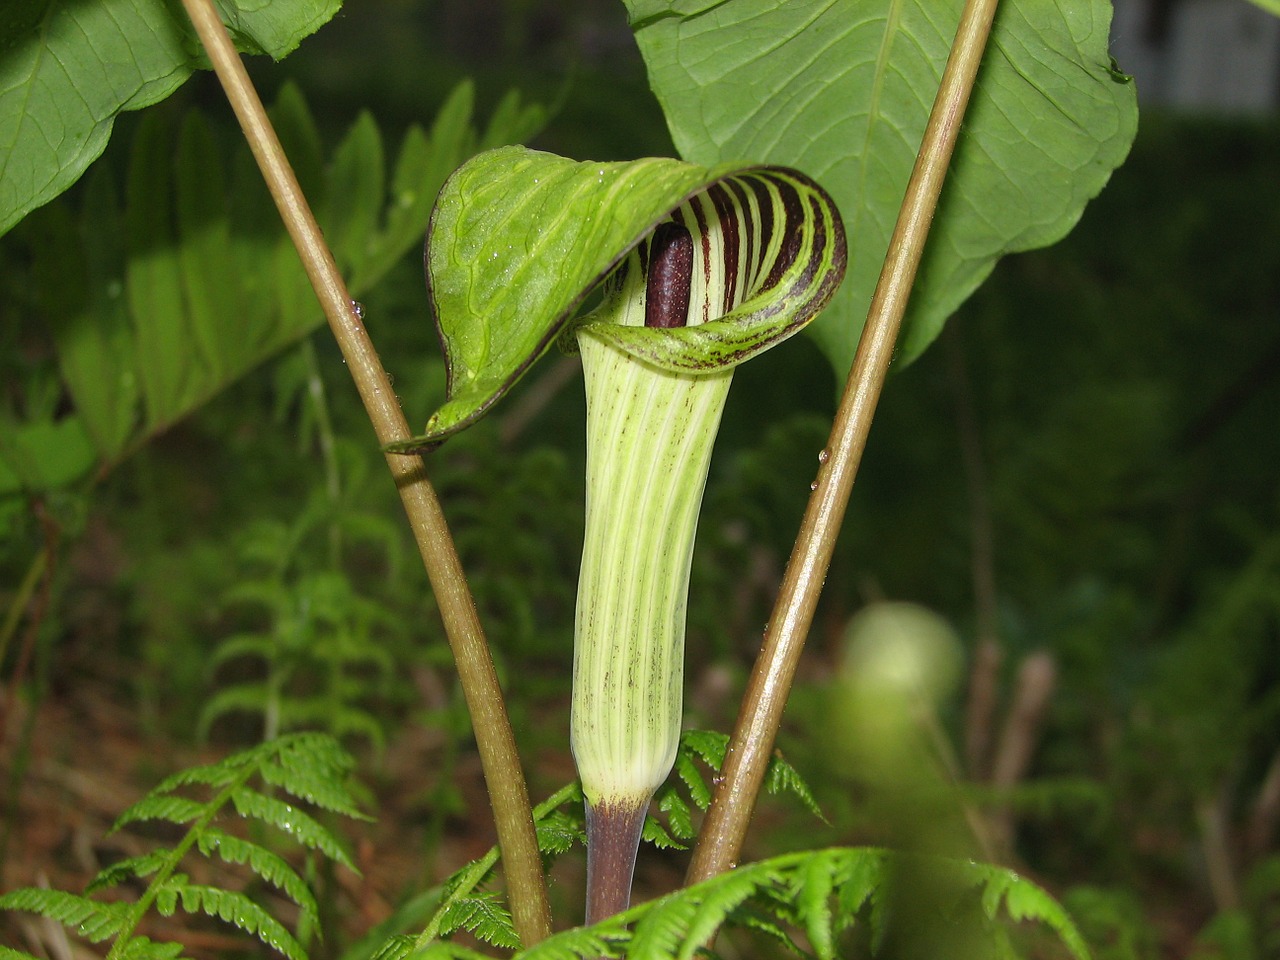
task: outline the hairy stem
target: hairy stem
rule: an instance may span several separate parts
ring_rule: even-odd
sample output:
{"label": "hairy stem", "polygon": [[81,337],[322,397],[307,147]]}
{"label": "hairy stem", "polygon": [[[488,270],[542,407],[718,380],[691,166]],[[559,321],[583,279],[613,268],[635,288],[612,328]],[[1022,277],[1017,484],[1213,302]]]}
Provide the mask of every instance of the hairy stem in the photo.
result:
{"label": "hairy stem", "polygon": [[740,853],[803,646],[830,561],[931,222],[999,0],[967,0],[889,246],[865,326],[827,446],[828,457],[822,465],[800,529],[726,755],[719,782],[693,854],[686,882],[695,884],[732,868]]}
{"label": "hairy stem", "polygon": [[[526,947],[540,941],[550,934],[550,911],[526,786],[497,677],[475,607],[441,509],[419,457],[389,454],[387,459],[436,597],[470,713],[496,824],[515,926]],[[232,106],[303,263],[382,446],[413,436],[389,381],[262,106],[211,0],[183,0]]]}

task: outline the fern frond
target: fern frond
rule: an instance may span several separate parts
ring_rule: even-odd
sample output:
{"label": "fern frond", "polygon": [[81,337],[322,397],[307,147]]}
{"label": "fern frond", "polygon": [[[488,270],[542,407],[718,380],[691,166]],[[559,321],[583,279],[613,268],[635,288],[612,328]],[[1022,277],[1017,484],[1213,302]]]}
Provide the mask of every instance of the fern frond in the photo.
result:
{"label": "fern frond", "polygon": [[219,667],[228,662],[243,657],[252,657],[270,660],[274,653],[275,642],[269,634],[253,632],[241,632],[221,638],[213,650],[208,653],[205,665],[208,677],[215,675]]}
{"label": "fern frond", "polygon": [[[620,918],[621,914],[592,927],[586,928],[575,928],[561,932],[516,955],[512,960],[580,960],[587,958],[599,958],[603,960],[614,960],[626,956],[626,945],[630,939]],[[445,960],[451,954],[439,954],[439,960]],[[464,960],[471,960],[470,955],[466,955]],[[669,955],[661,960],[672,960]]]}
{"label": "fern frond", "polygon": [[465,930],[480,940],[506,949],[518,949],[521,943],[514,927],[510,912],[502,905],[501,898],[495,893],[485,892],[452,901],[445,910],[441,920],[440,929],[441,936],[448,936],[459,930]]}
{"label": "fern frond", "polygon": [[[140,936],[131,940],[123,951],[117,954],[118,960],[178,960],[182,953],[182,944],[171,942],[155,942],[145,937]],[[0,945],[0,960],[39,960],[30,954]]]}
{"label": "fern frond", "polygon": [[773,918],[766,910],[756,908],[747,903],[735,913],[735,925],[743,929],[761,934],[779,945],[793,956],[811,958],[812,954],[800,948],[785,926]]}
{"label": "fern frond", "polygon": [[303,698],[292,696],[284,698],[280,705],[281,725],[291,728],[303,728],[321,726],[334,737],[358,736],[366,738],[377,752],[381,752],[385,747],[386,735],[377,718],[369,711],[349,703],[335,703],[331,695],[324,694],[313,697]]}
{"label": "fern frond", "polygon": [[1088,947],[1063,907],[1044,890],[1013,871],[991,865],[967,863],[966,879],[982,885],[982,906],[987,917],[994,920],[1002,905],[1011,919],[1018,922],[1029,920],[1041,922],[1052,929],[1078,960],[1087,960],[1089,953]]}
{"label": "fern frond", "polygon": [[853,848],[842,858],[837,883],[837,901],[841,916],[852,917],[857,915],[882,887],[886,869],[886,859],[889,855],[886,851],[876,848]]}
{"label": "fern frond", "polygon": [[276,920],[264,909],[243,894],[210,886],[191,884],[185,875],[174,874],[155,891],[155,907],[162,916],[172,916],[180,906],[183,911],[190,914],[202,914],[223,920],[254,936],[291,960],[306,960],[306,954],[301,945],[280,922]]}
{"label": "fern frond", "polygon": [[704,891],[701,898],[690,898],[692,910],[687,914],[679,956],[683,960],[692,957],[696,949],[709,943],[735,910],[748,900],[758,889],[781,881],[783,873],[767,860],[726,874],[724,882]]}
{"label": "fern frond", "polygon": [[266,712],[272,693],[267,684],[260,681],[247,681],[222,688],[206,701],[197,719],[196,734],[199,741],[206,741],[215,722],[226,714],[243,713],[262,715]]}
{"label": "fern frond", "polygon": [[[577,811],[581,809],[582,795],[580,785],[575,782],[563,787],[534,808],[533,812],[540,850],[546,856],[552,857],[584,839],[581,813],[569,814],[560,808],[573,803]],[[466,899],[490,880],[499,858],[499,850],[495,845],[483,856],[458,870],[446,880],[439,905],[420,935],[414,941],[415,946],[425,948],[441,934],[448,912],[454,903]]]}
{"label": "fern frond", "polygon": [[123,859],[101,870],[90,882],[86,888],[86,895],[115,886],[130,879],[147,877],[164,867],[170,861],[170,852],[165,849],[137,856]]}
{"label": "fern frond", "polygon": [[136,936],[129,941],[123,950],[117,954],[119,960],[178,960],[182,954],[182,944],[174,942],[157,942],[143,936]]}
{"label": "fern frond", "polygon": [[683,850],[687,847],[674,838],[673,834],[666,829],[658,820],[651,816],[647,815],[642,826],[641,840],[650,843],[659,849]]}
{"label": "fern frond", "polygon": [[[221,596],[222,604],[227,607],[241,606],[251,608],[257,607],[269,613],[288,609],[292,602],[292,594],[285,586],[276,581],[259,579],[244,579],[227,588]],[[257,556],[262,562],[274,558],[274,552],[279,548],[273,544],[270,548],[262,546],[258,549],[250,548],[243,549],[240,553],[250,558]]]}
{"label": "fern frond", "polygon": [[171,793],[180,787],[197,785],[215,788],[224,787],[243,780],[259,766],[262,745],[227,757],[215,763],[191,767],[177,772],[167,777],[151,791],[151,795]]}
{"label": "fern frond", "polygon": [[[292,960],[306,960],[301,945],[278,920],[243,894],[193,883],[176,869],[194,846],[201,854],[244,866],[294,900],[301,912],[301,925],[315,925],[318,911],[314,896],[302,878],[278,855],[253,842],[227,833],[210,825],[229,802],[240,813],[278,828],[306,846],[354,868],[335,835],[299,807],[246,786],[256,774],[268,785],[336,811],[359,816],[345,783],[353,762],[332,738],[308,733],[270,742],[212,764],[196,767],[171,776],[122,814],[112,829],[142,820],[163,820],[188,826],[177,845],[124,860],[101,871],[88,886],[89,893],[113,886],[127,879],[153,877],[137,902],[105,902],[56,890],[24,889],[0,896],[0,908],[33,912],[72,928],[92,943],[114,938],[111,956],[117,960],[173,960],[182,952],[179,944],[155,943],[133,933],[150,906],[167,916],[177,909],[217,917],[251,934]],[[203,803],[174,792],[185,787],[199,787],[213,794]]]}
{"label": "fern frond", "polygon": [[578,844],[585,844],[585,834],[581,817],[575,817],[567,814],[563,811],[556,810],[535,824],[539,851],[552,858],[564,854]]}
{"label": "fern frond", "polygon": [[671,834],[681,840],[692,840],[696,834],[693,826],[692,812],[689,806],[676,791],[672,790],[663,794],[658,800],[658,808],[666,815]]}
{"label": "fern frond", "polygon": [[804,865],[798,872],[790,886],[796,897],[797,912],[803,920],[803,928],[817,956],[823,960],[830,960],[834,955],[834,936],[832,911],[830,899],[834,886],[831,865],[825,857],[818,856]]}
{"label": "fern frond", "polygon": [[[787,928],[803,930],[816,957],[835,960],[839,948],[836,936],[867,911],[873,953],[880,948],[887,925],[885,897],[880,896],[897,864],[908,861],[913,868],[939,871],[963,889],[977,888],[991,919],[1002,907],[1012,920],[1035,919],[1049,926],[1078,960],[1088,960],[1088,952],[1066,913],[1043,891],[1004,868],[942,858],[906,857],[875,848],[838,848],[790,854],[748,865],[619,914],[595,926],[562,932],[517,955],[511,960],[581,960],[598,957],[626,957],[630,960],[687,960],[699,954],[724,926],[754,929],[802,955]],[[1001,928],[989,930],[992,958],[1011,956],[1008,940]],[[472,957],[441,944],[432,947],[414,957]]]}
{"label": "fern frond", "polygon": [[318,907],[313,894],[307,884],[283,858],[253,842],[226,833],[216,828],[206,827],[197,838],[197,848],[206,856],[216,855],[225,862],[247,866],[258,876],[288,896],[311,922],[318,922]]}
{"label": "fern frond", "polygon": [[92,942],[100,942],[116,935],[125,924],[131,904],[102,902],[59,890],[36,888],[23,888],[0,896],[0,909],[22,911],[39,915],[76,930],[78,934]]}
{"label": "fern frond", "polygon": [[397,935],[390,937],[368,960],[405,960],[414,954],[417,941],[416,937],[409,935]]}
{"label": "fern frond", "polygon": [[310,849],[317,849],[329,858],[357,872],[355,865],[334,834],[312,817],[293,804],[268,796],[246,787],[239,787],[232,795],[232,804],[241,816],[257,819],[286,833],[297,842]]}
{"label": "fern frond", "polygon": [[[821,820],[826,821],[811,790],[800,774],[776,749],[768,764],[765,777],[765,786],[769,793],[776,795],[788,793],[794,794],[808,810]],[[718,772],[723,764],[729,741],[728,735],[716,731],[688,730],[681,735],[680,754],[695,757]],[[689,789],[691,796],[700,809],[706,810],[710,801],[710,791],[694,765],[687,761],[682,768],[678,758],[676,770]]]}
{"label": "fern frond", "polygon": [[162,820],[183,826],[199,819],[206,813],[207,806],[185,797],[173,795],[160,795],[154,791],[131,806],[119,816],[111,828],[112,833],[130,823],[148,820]]}
{"label": "fern frond", "polygon": [[445,881],[440,902],[422,932],[415,940],[416,945],[425,946],[433,941],[440,935],[453,904],[468,897],[492,878],[500,854],[496,845],[483,856],[459,869]]}
{"label": "fern frond", "polygon": [[775,750],[766,769],[765,788],[771,794],[776,795],[793,794],[810,813],[825,824],[829,824],[808,784],[796,769],[785,759],[780,751]]}
{"label": "fern frond", "polygon": [[675,771],[688,790],[691,798],[698,809],[705,811],[709,806],[711,799],[711,792],[702,775],[691,757],[695,755],[715,769],[719,769],[723,761],[724,753],[723,749],[714,755],[714,761],[697,748],[700,740],[698,736],[706,731],[687,731],[681,735],[680,747],[674,767]]}
{"label": "fern frond", "polygon": [[410,953],[412,960],[493,960],[490,955],[446,941],[437,941],[422,950]]}
{"label": "fern frond", "polygon": [[346,786],[347,778],[354,766],[351,756],[330,735],[308,732],[281,738],[270,760],[262,765],[260,772],[264,781],[316,806],[352,818],[366,821],[372,819],[360,812],[354,798]]}

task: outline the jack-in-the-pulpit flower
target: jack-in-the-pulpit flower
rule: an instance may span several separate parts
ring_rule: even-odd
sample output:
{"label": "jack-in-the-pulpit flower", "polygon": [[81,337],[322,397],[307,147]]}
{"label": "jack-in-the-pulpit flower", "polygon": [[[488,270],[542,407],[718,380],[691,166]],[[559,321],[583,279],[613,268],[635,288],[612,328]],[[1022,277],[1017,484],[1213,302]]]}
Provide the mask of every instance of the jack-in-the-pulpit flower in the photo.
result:
{"label": "jack-in-the-pulpit flower", "polygon": [[[681,727],[685,614],[694,539],[711,453],[734,366],[798,331],[824,307],[843,277],[846,249],[843,228],[832,201],[813,181],[792,170],[768,167],[706,169],[677,161],[652,159],[618,164],[582,164],[519,148],[505,148],[476,157],[451,177],[437,202],[427,249],[428,282],[449,366],[449,400],[430,420],[426,434],[399,448],[416,450],[439,441],[479,417],[557,337],[581,352],[587,396],[587,513],[575,628],[571,741],[588,809],[588,923],[625,908],[645,810],[673,765]],[[604,280],[603,302],[586,317],[574,317],[585,297]]]}

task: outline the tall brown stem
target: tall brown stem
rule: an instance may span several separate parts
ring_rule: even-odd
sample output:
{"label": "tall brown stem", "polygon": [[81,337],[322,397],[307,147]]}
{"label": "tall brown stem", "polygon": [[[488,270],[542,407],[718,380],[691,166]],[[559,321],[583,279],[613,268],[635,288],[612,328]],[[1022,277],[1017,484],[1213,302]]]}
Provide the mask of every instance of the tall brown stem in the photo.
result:
{"label": "tall brown stem", "polygon": [[999,0],[967,0],[924,135],[827,448],[829,455],[822,466],[802,523],[728,749],[718,786],[693,855],[687,881],[695,884],[732,868],[740,853],[803,646],[841,524],[936,205]]}
{"label": "tall brown stem", "polygon": [[[387,458],[440,609],[471,718],[495,820],[515,926],[526,947],[550,934],[550,912],[525,781],[497,677],[475,606],[438,501],[419,457],[391,454]],[[297,249],[382,445],[408,439],[413,436],[386,374],[266,114],[230,38],[210,0],[183,0]]]}

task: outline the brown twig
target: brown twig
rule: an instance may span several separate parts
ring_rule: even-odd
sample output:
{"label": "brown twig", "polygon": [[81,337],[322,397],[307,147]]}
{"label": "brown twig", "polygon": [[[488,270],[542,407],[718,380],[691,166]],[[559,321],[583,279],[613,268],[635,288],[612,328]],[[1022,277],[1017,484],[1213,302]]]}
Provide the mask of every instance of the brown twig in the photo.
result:
{"label": "brown twig", "polygon": [[1216,907],[1221,912],[1238,909],[1241,901],[1236,869],[1230,846],[1230,831],[1228,823],[1229,792],[1225,785],[1210,798],[1203,799],[1196,804],[1196,816],[1200,833],[1200,843],[1210,887]]}
{"label": "brown twig", "polygon": [[996,637],[980,633],[978,637],[970,672],[965,712],[965,727],[964,732],[966,769],[971,778],[979,781],[988,777],[990,748],[998,698],[1000,669],[1003,663],[1004,653]]}
{"label": "brown twig", "polygon": [[[1008,712],[992,766],[991,783],[999,791],[1008,791],[1025,778],[1038,742],[1044,717],[1056,682],[1056,664],[1052,655],[1040,650],[1025,657],[1019,667],[1013,699]],[[1012,845],[1014,823],[1012,810],[1006,802],[992,817],[993,831],[1006,856]]]}
{"label": "brown twig", "polygon": [[[471,717],[495,819],[515,927],[526,947],[550,935],[550,911],[526,786],[496,673],[471,595],[436,495],[417,456],[388,454],[387,463],[398,488],[440,610]],[[232,106],[311,281],[382,446],[413,436],[386,374],[269,121],[228,34],[210,0],[183,0]]]}
{"label": "brown twig", "polygon": [[[60,529],[49,513],[43,501],[36,499],[31,506],[39,523],[44,541],[23,582],[19,595],[29,596],[29,603],[23,604],[27,609],[27,622],[17,654],[4,703],[0,705],[0,746],[5,743],[7,735],[7,723],[10,712],[16,709],[19,690],[25,679],[49,605],[52,590],[53,566],[60,538]],[[20,615],[22,610],[16,607],[13,613]],[[6,622],[6,633],[10,626]],[[18,624],[15,618],[13,628]]]}
{"label": "brown twig", "polygon": [[827,448],[785,575],[726,755],[719,782],[693,855],[686,881],[695,883],[731,869],[739,856],[780,722],[841,524],[938,199],[985,45],[998,0],[967,0],[907,189]]}
{"label": "brown twig", "polygon": [[955,403],[956,426],[966,484],[971,536],[971,570],[977,635],[969,680],[964,733],[966,767],[970,777],[980,780],[987,775],[993,723],[997,706],[999,671],[1004,659],[999,637],[993,525],[988,494],[988,480],[982,448],[982,437],[960,335],[956,326],[951,325],[941,338],[947,354]]}
{"label": "brown twig", "polygon": [[1272,849],[1272,843],[1280,817],[1280,750],[1276,750],[1252,804],[1245,833],[1245,854],[1251,858],[1259,859]]}

